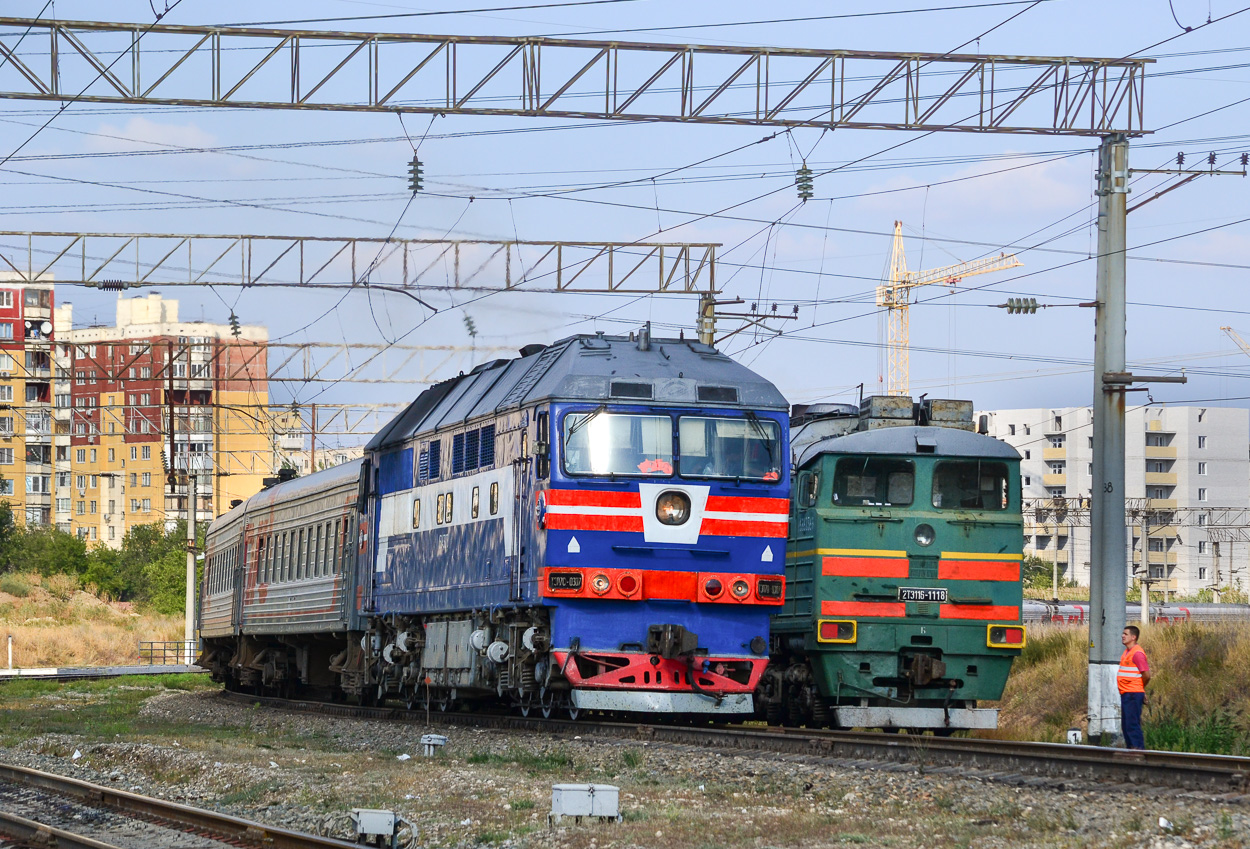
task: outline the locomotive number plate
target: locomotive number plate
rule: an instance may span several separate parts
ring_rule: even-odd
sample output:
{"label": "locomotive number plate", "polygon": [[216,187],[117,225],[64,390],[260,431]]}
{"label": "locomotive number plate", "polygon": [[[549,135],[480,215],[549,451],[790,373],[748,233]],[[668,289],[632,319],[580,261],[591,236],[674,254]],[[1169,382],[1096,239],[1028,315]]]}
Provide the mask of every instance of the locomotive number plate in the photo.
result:
{"label": "locomotive number plate", "polygon": [[900,587],[898,591],[898,600],[905,602],[934,602],[943,603],[948,601],[948,592],[946,588],[918,588]]}
{"label": "locomotive number plate", "polygon": [[550,572],[548,575],[548,585],[550,590],[559,591],[577,591],[582,588],[583,578],[582,573],[570,572]]}

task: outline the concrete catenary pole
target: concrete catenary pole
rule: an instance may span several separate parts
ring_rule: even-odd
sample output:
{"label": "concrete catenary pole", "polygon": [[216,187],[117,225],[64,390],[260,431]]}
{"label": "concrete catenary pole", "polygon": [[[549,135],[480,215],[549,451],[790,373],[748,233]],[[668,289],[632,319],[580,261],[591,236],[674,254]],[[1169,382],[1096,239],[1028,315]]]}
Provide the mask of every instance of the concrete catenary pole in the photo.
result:
{"label": "concrete catenary pole", "polygon": [[1119,718],[1120,712],[1116,675],[1121,648],[1120,636],[1124,626],[1126,590],[1125,499],[1125,382],[1107,378],[1126,374],[1126,202],[1128,190],[1128,140],[1122,133],[1104,136],[1099,151],[1098,192],[1099,199],[1094,384],[1094,441],[1091,504],[1091,589],[1088,697],[1089,735],[1092,743],[1112,744],[1120,739]]}
{"label": "concrete catenary pole", "polygon": [[[193,469],[188,469],[187,549],[186,564],[186,584],[185,617],[183,662],[188,665],[194,663],[195,636],[196,548],[197,475]],[[188,449],[188,468],[192,457]]]}

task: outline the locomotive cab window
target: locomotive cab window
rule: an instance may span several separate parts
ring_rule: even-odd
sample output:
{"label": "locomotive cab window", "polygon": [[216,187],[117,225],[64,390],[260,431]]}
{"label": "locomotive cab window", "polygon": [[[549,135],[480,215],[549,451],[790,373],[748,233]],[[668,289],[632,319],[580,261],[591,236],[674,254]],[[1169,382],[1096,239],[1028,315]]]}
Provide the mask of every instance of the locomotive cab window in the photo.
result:
{"label": "locomotive cab window", "polygon": [[571,413],[563,419],[563,459],[565,472],[572,475],[672,476],[674,456],[671,419],[667,416],[615,413],[608,413],[601,409],[587,413]]}
{"label": "locomotive cab window", "polygon": [[908,506],[913,502],[914,482],[915,477],[913,463],[905,460],[872,456],[839,458],[835,468],[832,501],[837,506]]}
{"label": "locomotive cab window", "polygon": [[946,509],[972,509],[998,511],[1006,510],[1009,504],[1007,467],[1004,463],[975,460],[960,461],[942,461],[936,465],[933,478],[932,501],[934,507]]}
{"label": "locomotive cab window", "polygon": [[679,419],[679,469],[683,477],[771,481],[779,481],[784,453],[781,446],[780,428],[775,421],[753,417],[743,419],[684,416]]}

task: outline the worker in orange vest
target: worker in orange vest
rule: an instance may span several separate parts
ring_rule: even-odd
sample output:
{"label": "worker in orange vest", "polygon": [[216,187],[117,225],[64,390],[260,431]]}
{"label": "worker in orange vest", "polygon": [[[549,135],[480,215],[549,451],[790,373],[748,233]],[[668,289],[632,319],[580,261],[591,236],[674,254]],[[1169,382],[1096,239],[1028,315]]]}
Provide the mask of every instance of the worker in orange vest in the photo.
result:
{"label": "worker in orange vest", "polygon": [[1125,649],[1120,661],[1117,682],[1121,701],[1122,727],[1126,748],[1144,750],[1144,735],[1141,724],[1141,716],[1145,698],[1145,686],[1152,678],[1146,654],[1137,643],[1141,632],[1137,626],[1129,625],[1123,629],[1122,640]]}

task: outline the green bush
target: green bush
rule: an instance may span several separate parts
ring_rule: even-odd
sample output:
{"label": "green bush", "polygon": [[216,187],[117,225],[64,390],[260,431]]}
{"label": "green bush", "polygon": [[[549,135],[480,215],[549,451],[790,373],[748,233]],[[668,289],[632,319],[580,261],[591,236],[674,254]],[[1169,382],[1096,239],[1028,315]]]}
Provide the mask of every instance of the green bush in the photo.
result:
{"label": "green bush", "polygon": [[16,597],[23,598],[27,597],[30,593],[33,587],[28,578],[23,575],[14,573],[0,575],[0,591]]}

